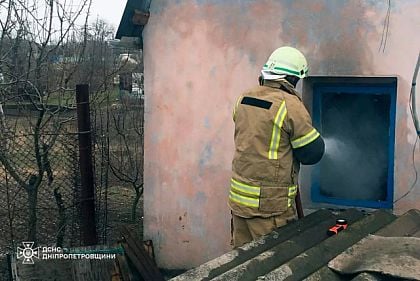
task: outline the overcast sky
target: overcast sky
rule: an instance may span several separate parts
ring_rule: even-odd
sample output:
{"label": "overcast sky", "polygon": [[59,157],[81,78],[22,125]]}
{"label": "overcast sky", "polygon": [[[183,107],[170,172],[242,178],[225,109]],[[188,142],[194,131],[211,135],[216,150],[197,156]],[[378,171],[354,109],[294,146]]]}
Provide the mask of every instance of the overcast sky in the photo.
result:
{"label": "overcast sky", "polygon": [[96,19],[98,15],[102,19],[103,19],[114,26],[115,30],[117,30],[118,26],[124,10],[127,0],[92,0],[91,13],[91,20]]}

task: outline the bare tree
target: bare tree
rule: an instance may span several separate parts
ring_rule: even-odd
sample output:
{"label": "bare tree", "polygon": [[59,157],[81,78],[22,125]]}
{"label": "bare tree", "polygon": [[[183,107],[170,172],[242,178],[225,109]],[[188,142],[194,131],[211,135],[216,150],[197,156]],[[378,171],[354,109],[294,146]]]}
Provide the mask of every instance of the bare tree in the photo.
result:
{"label": "bare tree", "polygon": [[128,98],[117,108],[113,110],[111,114],[113,122],[113,129],[115,129],[116,135],[111,137],[113,140],[110,145],[110,149],[109,164],[114,176],[122,182],[130,185],[135,192],[135,197],[133,200],[131,208],[131,220],[134,222],[137,216],[137,209],[138,203],[143,193],[143,139],[144,135],[143,124],[143,103],[141,99],[135,98]]}
{"label": "bare tree", "polygon": [[[46,190],[52,194],[51,199],[55,204],[57,218],[54,217],[57,245],[63,244],[68,218],[69,203],[64,196],[63,188],[57,183],[61,178],[57,175],[63,170],[54,161],[59,153],[59,148],[66,147],[60,138],[64,134],[73,131],[74,116],[68,112],[75,107],[75,84],[85,83],[90,84],[92,109],[107,113],[107,127],[112,126],[111,132],[115,132],[115,138],[106,141],[107,151],[103,155],[107,174],[109,168],[119,180],[132,186],[136,194],[132,208],[132,220],[136,218],[136,209],[143,192],[143,114],[138,105],[124,103],[117,106],[117,110],[110,109],[111,103],[110,98],[114,76],[130,63],[130,55],[124,60],[117,60],[107,41],[113,37],[114,31],[105,21],[98,19],[89,25],[89,11],[92,0],[0,0],[0,163],[1,177],[6,178],[9,221],[11,226],[17,204],[19,198],[27,198],[27,240],[37,242],[39,238],[40,219],[43,213],[39,212],[42,196]],[[19,118],[10,118],[3,112],[3,108],[17,107],[20,113]],[[17,143],[16,138],[25,135],[25,144]],[[19,158],[17,151],[25,151],[25,159]],[[115,52],[126,54],[130,52],[120,49]],[[74,206],[77,202],[69,202]]]}
{"label": "bare tree", "polygon": [[[53,183],[54,177],[48,157],[54,147],[58,134],[69,121],[74,118],[64,116],[64,106],[60,101],[73,92],[71,80],[73,71],[79,67],[77,63],[84,55],[88,17],[91,0],[80,0],[78,3],[58,0],[37,1],[33,0],[2,0],[0,4],[1,13],[7,15],[0,19],[1,32],[0,41],[0,71],[2,78],[0,82],[0,104],[14,104],[26,109],[23,124],[12,129],[3,116],[0,135],[0,162],[19,187],[26,191],[28,199],[28,230],[27,239],[37,242],[37,214],[38,190],[46,175],[49,186]],[[17,130],[27,130],[31,138],[32,169],[23,169],[10,155],[10,146],[8,141],[16,135]],[[71,56],[67,52],[70,45],[77,45]],[[71,66],[66,68],[66,60],[72,61]],[[51,106],[53,100],[55,105]]]}

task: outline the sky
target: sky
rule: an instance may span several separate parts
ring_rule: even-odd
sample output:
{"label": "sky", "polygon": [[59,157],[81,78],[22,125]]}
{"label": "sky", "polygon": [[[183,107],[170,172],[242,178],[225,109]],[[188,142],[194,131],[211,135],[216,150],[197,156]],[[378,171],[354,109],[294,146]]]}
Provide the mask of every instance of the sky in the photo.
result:
{"label": "sky", "polygon": [[[114,26],[115,32],[119,25],[127,0],[92,0],[92,3],[90,11],[90,23],[94,22],[98,17],[104,20],[108,23]],[[44,15],[45,10],[42,5],[43,2],[38,0],[32,0],[28,3],[37,3],[38,7],[38,16],[41,17]],[[74,1],[75,5],[69,4],[69,1],[64,0],[60,0],[56,2],[64,3],[68,6],[73,6],[74,10],[75,12],[82,2],[82,0],[78,0]],[[5,21],[7,14],[7,9],[3,8],[7,5],[2,5],[0,11],[0,20]],[[82,25],[84,21],[84,16],[81,16],[77,23]],[[73,3],[73,1],[70,2]]]}
{"label": "sky", "polygon": [[92,0],[91,13],[91,19],[95,19],[98,17],[113,25],[116,31],[117,29],[124,10],[127,0]]}

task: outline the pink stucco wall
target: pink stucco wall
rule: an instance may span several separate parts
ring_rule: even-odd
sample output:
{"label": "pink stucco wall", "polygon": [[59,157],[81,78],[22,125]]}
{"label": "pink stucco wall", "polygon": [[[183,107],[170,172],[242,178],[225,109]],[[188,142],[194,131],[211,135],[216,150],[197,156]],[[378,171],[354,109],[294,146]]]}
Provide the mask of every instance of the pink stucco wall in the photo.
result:
{"label": "pink stucco wall", "polygon": [[[392,1],[390,23],[385,51],[379,51],[388,1],[361,0],[357,1],[325,0],[304,1],[278,0],[243,1],[153,0],[150,7],[151,17],[143,33],[144,51],[146,107],[145,122],[145,162],[144,223],[145,239],[153,239],[158,265],[167,268],[189,268],[222,254],[230,248],[230,217],[227,201],[230,167],[233,151],[233,123],[231,119],[232,106],[237,95],[247,88],[256,84],[260,69],[272,50],[283,45],[291,45],[303,50],[309,62],[312,75],[398,75],[398,97],[395,169],[395,197],[397,198],[406,191],[414,180],[414,172],[411,157],[415,136],[412,122],[409,117],[408,100],[412,75],[419,50],[420,2],[412,0]],[[401,212],[410,208],[420,208],[420,180],[411,195],[395,204],[395,212]],[[308,194],[308,186],[302,186],[303,192]]]}

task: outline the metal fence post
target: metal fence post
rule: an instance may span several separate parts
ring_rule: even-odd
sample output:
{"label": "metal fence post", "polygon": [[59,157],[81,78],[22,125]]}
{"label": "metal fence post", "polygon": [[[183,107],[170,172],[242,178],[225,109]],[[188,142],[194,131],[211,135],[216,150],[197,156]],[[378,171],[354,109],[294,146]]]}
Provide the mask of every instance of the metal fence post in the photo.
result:
{"label": "metal fence post", "polygon": [[79,154],[81,181],[81,200],[80,207],[81,223],[82,241],[85,246],[97,244],[97,236],[95,215],[94,184],[92,156],[92,145],[89,98],[89,85],[83,84],[78,84],[76,88],[77,116],[78,124]]}

